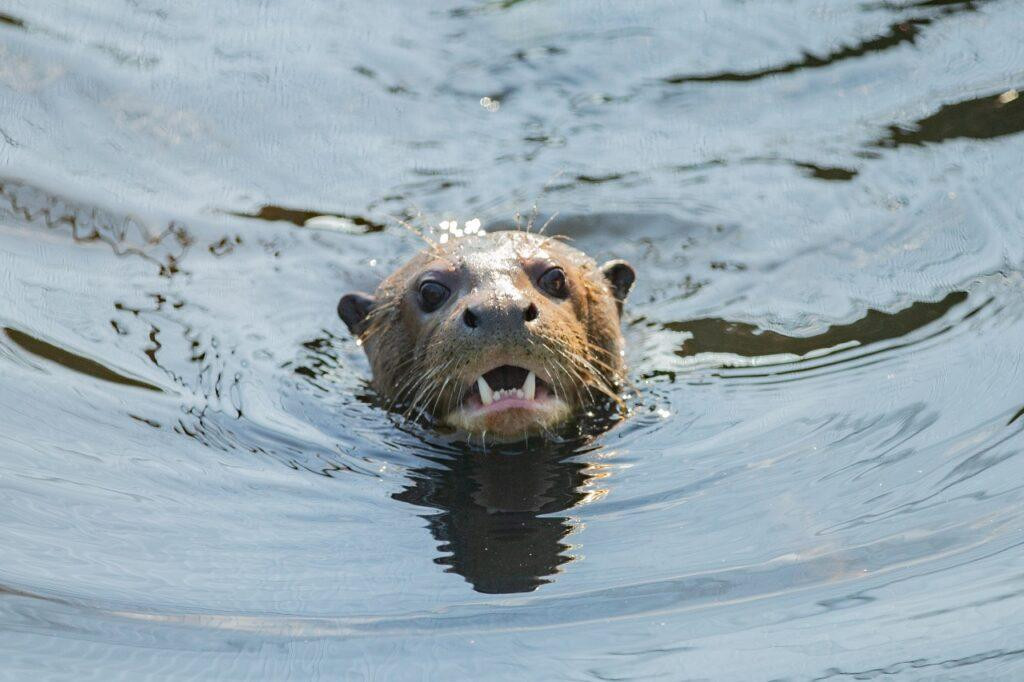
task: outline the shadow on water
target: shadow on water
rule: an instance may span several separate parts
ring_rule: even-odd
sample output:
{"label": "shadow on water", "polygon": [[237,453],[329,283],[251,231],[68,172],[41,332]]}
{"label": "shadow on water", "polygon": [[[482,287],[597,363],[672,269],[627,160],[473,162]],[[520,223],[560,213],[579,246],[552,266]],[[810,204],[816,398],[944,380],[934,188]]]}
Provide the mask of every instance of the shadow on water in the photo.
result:
{"label": "shadow on water", "polygon": [[419,467],[411,472],[412,483],[392,496],[397,500],[440,511],[423,517],[445,556],[437,558],[435,562],[464,577],[478,592],[494,594],[528,592],[550,581],[561,565],[572,560],[565,538],[575,527],[570,517],[551,515],[575,507],[591,494],[582,489],[595,477],[595,467],[571,458],[573,454],[562,449],[542,448],[508,456],[482,456],[478,453],[468,453],[449,459],[432,459],[436,466]]}

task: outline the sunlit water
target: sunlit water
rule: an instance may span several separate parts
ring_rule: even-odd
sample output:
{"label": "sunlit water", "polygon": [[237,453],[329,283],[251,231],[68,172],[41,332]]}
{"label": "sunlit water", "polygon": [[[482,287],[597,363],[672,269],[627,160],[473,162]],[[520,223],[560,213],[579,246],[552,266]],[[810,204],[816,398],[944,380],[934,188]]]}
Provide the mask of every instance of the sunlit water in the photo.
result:
{"label": "sunlit water", "polygon": [[[1012,0],[891,2],[484,2],[432,3],[61,1],[13,0],[0,13],[0,674],[15,679],[568,679],[1020,679],[1024,674],[1024,199],[1023,7]],[[418,247],[395,217],[423,226],[478,217],[489,225],[530,217],[533,208],[596,258],[627,257],[640,274],[624,320],[636,398],[630,418],[594,439],[507,456],[475,454],[375,407],[364,357],[334,313],[341,292],[369,288]]]}

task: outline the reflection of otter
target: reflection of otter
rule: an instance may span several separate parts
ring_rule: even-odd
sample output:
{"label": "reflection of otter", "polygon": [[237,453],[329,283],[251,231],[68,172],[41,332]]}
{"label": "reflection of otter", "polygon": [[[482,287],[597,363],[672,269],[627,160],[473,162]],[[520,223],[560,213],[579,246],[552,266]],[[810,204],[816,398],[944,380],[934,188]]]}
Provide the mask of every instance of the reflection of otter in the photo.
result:
{"label": "reflection of otter", "polygon": [[436,562],[465,577],[477,591],[487,593],[528,592],[549,581],[546,577],[555,573],[560,565],[572,559],[564,553],[570,546],[562,541],[574,528],[568,517],[547,515],[574,507],[586,494],[580,490],[590,478],[586,471],[590,465],[569,459],[570,453],[542,449],[517,455],[483,457],[470,455],[434,460],[437,466],[419,468],[412,473],[413,484],[394,495],[395,499],[421,506],[439,509],[440,513],[426,516],[432,534],[442,545],[438,548],[451,555],[438,558]]}

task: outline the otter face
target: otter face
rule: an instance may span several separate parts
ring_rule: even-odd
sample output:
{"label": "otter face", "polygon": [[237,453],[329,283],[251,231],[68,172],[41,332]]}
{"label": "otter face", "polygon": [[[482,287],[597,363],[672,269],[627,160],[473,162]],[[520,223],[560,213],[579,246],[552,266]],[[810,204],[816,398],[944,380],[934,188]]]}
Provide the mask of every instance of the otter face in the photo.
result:
{"label": "otter face", "polygon": [[603,396],[618,400],[617,389],[624,372],[619,314],[635,276],[630,265],[615,260],[600,268],[587,255],[552,238],[521,232],[498,232],[465,237],[421,252],[378,286],[376,297],[356,292],[342,297],[338,312],[352,333],[362,341],[374,372],[373,384],[384,399],[410,413],[420,410],[455,428],[492,441],[512,441],[549,430],[569,420],[580,409]]}

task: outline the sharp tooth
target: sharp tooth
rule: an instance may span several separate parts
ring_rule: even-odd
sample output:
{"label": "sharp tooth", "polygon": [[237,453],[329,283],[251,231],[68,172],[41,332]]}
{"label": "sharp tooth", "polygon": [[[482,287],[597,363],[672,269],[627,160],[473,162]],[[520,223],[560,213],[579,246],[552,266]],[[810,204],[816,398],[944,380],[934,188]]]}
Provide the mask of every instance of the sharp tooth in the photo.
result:
{"label": "sharp tooth", "polygon": [[525,399],[534,400],[536,391],[536,376],[533,371],[529,371],[522,388],[522,392],[524,395]]}
{"label": "sharp tooth", "polygon": [[517,398],[521,399],[525,399],[525,394],[523,390],[519,388],[516,392]]}
{"label": "sharp tooth", "polygon": [[494,396],[490,387],[482,375],[478,377],[477,382],[482,404],[486,406],[492,403]]}

